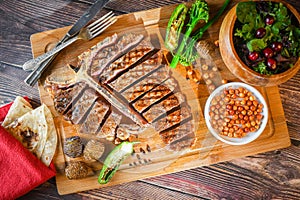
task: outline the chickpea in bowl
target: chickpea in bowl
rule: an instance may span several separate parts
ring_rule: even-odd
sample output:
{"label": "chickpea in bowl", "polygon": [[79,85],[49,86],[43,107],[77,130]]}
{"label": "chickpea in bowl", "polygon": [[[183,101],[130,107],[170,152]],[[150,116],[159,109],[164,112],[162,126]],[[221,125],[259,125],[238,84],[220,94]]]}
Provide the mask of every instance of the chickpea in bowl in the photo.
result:
{"label": "chickpea in bowl", "polygon": [[204,113],[207,126],[211,133],[218,139],[226,143],[233,145],[239,145],[246,144],[253,141],[262,133],[266,126],[268,119],[268,110],[267,105],[262,95],[254,88],[244,83],[236,82],[232,82],[223,85],[217,88],[209,97],[206,103]]}
{"label": "chickpea in bowl", "polygon": [[288,80],[296,74],[300,67],[300,25],[299,27],[300,17],[297,11],[290,5],[284,2],[277,0],[271,1],[250,1],[240,2],[228,12],[222,23],[219,38],[221,55],[228,69],[242,81],[252,85],[261,86],[272,86],[280,84]]}

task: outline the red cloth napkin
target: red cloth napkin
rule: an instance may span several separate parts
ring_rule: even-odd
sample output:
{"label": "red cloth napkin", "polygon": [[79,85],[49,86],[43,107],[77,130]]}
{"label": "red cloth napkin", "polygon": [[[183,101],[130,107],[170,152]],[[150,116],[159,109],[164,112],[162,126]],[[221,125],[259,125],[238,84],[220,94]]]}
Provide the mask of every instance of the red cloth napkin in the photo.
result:
{"label": "red cloth napkin", "polygon": [[[53,163],[48,167],[44,164],[36,157],[29,151],[16,139],[1,126],[0,127],[0,190],[0,200],[6,200],[15,199],[25,194],[56,175],[55,167]],[[0,108],[0,121],[3,121],[12,103]]]}

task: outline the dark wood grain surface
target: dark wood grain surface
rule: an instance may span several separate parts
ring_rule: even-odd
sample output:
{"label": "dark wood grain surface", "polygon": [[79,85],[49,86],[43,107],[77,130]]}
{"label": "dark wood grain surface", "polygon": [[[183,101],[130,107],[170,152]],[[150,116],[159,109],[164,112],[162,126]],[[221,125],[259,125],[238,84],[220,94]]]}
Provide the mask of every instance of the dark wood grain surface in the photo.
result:
{"label": "dark wood grain surface", "polygon": [[[300,95],[300,71],[291,80],[279,86],[282,101],[292,144],[289,148],[274,151],[238,159],[205,167],[201,167],[194,169],[119,185],[70,195],[60,196],[57,192],[54,178],[43,184],[19,199],[300,199],[300,109],[299,105]],[[75,22],[94,1],[94,0],[21,0],[16,1],[10,0],[0,0],[0,104],[11,102],[17,95],[28,96],[38,106],[40,102],[37,87],[29,87],[22,82],[30,74],[19,68],[23,63],[32,57],[30,43],[30,34],[70,25]],[[179,0],[111,0],[99,14],[112,10],[118,15],[183,2]],[[300,5],[299,0],[288,0],[296,9],[300,12]]]}

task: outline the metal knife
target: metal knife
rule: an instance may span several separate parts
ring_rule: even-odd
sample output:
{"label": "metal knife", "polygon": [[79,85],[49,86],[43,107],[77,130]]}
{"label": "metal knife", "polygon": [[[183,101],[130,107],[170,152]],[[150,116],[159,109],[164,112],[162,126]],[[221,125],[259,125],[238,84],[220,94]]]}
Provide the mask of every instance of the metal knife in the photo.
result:
{"label": "metal knife", "polygon": [[[98,13],[100,9],[104,7],[104,5],[110,0],[97,0],[77,21],[66,34],[56,46],[57,46],[78,34],[81,29],[88,24],[89,21],[94,18],[94,16]],[[26,78],[24,82],[29,85],[32,86],[37,82],[41,75],[54,59],[57,55],[58,54],[55,54],[40,65],[34,68],[30,75]],[[26,70],[32,70],[30,69],[23,69]]]}

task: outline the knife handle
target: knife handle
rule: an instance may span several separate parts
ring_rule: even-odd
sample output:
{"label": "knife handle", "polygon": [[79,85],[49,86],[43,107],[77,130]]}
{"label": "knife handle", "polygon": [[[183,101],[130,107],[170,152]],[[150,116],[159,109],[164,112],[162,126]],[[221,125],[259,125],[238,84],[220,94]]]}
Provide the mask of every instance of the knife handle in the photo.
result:
{"label": "knife handle", "polygon": [[[24,82],[30,86],[33,86],[37,81],[40,77],[41,75],[45,70],[52,62],[58,54],[57,52],[56,54],[55,54],[48,58],[43,62],[35,68],[33,70],[29,75],[24,81]],[[69,36],[71,35],[67,34],[56,44],[56,47],[59,46],[65,42],[71,37]]]}
{"label": "knife handle", "polygon": [[23,81],[30,86],[33,86],[37,81],[40,77],[41,75],[45,70],[51,63],[57,55],[58,54],[55,54],[43,62],[31,72],[29,76]]}
{"label": "knife handle", "polygon": [[62,43],[62,42],[55,47],[49,51],[35,58],[28,61],[23,64],[23,69],[26,71],[31,69],[35,69],[36,67],[53,55],[56,54],[66,47],[74,42],[78,39],[78,37],[74,37],[72,38],[71,38],[67,41]]}

